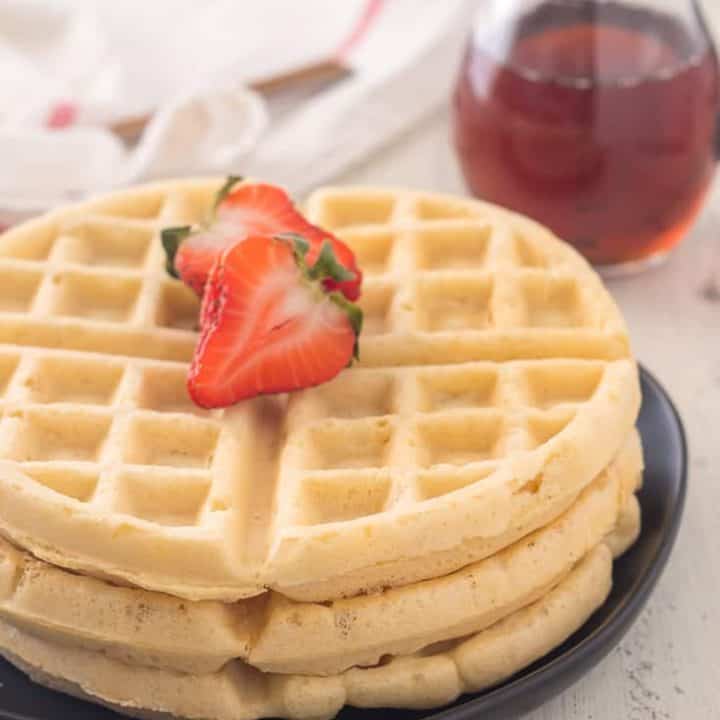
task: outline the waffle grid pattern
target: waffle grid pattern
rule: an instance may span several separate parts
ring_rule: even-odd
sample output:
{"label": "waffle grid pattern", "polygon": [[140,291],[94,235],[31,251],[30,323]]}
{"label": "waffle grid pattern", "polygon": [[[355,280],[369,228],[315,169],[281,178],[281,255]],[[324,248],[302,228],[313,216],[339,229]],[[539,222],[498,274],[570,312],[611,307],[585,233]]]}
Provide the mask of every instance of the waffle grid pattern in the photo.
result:
{"label": "waffle grid pattern", "polygon": [[[608,542],[620,552],[632,542],[637,524],[634,495],[642,466],[638,441],[633,437],[613,462],[567,509],[547,525],[483,560],[444,577],[370,596],[360,596],[331,603],[296,603],[274,592],[236,603],[208,602],[188,603],[164,594],[123,587],[48,565],[0,540],[0,616],[69,643],[81,642],[130,663],[193,674],[213,673],[236,658],[264,671],[284,673],[334,674],[355,665],[374,666],[382,656],[402,656],[485,628],[541,597],[571,571],[572,567],[600,542]],[[444,610],[427,614],[430,605]]]}
{"label": "waffle grid pattern", "polygon": [[[18,462],[30,477],[52,490],[93,506],[99,512],[119,512],[162,525],[197,526],[205,514],[227,509],[226,504],[211,495],[214,459],[223,455],[224,438],[218,412],[202,411],[191,403],[185,388],[186,366],[169,361],[188,356],[194,345],[198,301],[188,289],[159,272],[164,260],[157,232],[169,223],[196,220],[205,199],[189,196],[165,198],[163,193],[151,193],[131,209],[111,202],[88,214],[66,217],[43,233],[23,230],[0,260],[0,279],[5,279],[1,309],[18,315],[31,326],[24,338],[30,347],[13,347],[0,351],[0,381],[3,418],[0,427],[0,457]],[[107,354],[66,351],[66,347],[108,349]],[[145,338],[161,333],[161,342],[147,344]],[[161,361],[135,359],[157,354]],[[13,327],[3,315],[0,326]]]}
{"label": "waffle grid pattern", "polygon": [[157,271],[164,265],[163,251],[158,239],[159,230],[168,225],[197,221],[203,216],[202,205],[209,206],[211,194],[169,196],[157,191],[146,193],[135,206],[117,202],[96,203],[84,213],[80,211],[59,215],[55,222],[33,221],[9,233],[0,254],[0,341],[14,344],[68,349],[174,361],[190,359],[195,343],[195,329],[199,304],[192,292]]}
{"label": "waffle grid pattern", "polygon": [[2,400],[4,416],[0,426],[0,458],[16,461],[29,476],[51,489],[85,503],[92,503],[99,512],[113,510],[162,524],[191,526],[199,523],[212,482],[213,458],[221,456],[223,431],[218,419],[193,407],[184,388],[186,369],[182,366],[89,356],[28,349],[22,353],[0,355],[3,372],[12,374]]}
{"label": "waffle grid pattern", "polygon": [[309,213],[314,222],[337,232],[353,248],[365,273],[362,304],[366,317],[362,363],[372,365],[441,364],[473,360],[508,360],[535,357],[578,357],[610,359],[628,354],[622,319],[581,260],[554,241],[548,244],[545,232],[535,224],[482,204],[442,197],[396,192],[361,193],[351,190],[320,191],[310,200]]}
{"label": "waffle grid pattern", "polygon": [[[49,561],[188,596],[233,599],[261,591],[287,572],[300,583],[306,561],[284,551],[298,541],[318,559],[310,576],[339,571],[326,563],[324,533],[374,532],[356,521],[384,524],[386,516],[421,514],[420,506],[454,497],[453,492],[495,483],[511,459],[545,451],[594,407],[614,417],[608,398],[620,380],[632,389],[636,383],[622,318],[597,278],[577,256],[533,224],[479,203],[399,191],[321,191],[309,201],[309,218],[339,233],[354,249],[367,276],[361,303],[367,317],[360,364],[329,384],[286,397],[260,398],[228,411],[205,412],[193,406],[184,387],[185,367],[194,347],[198,302],[190,290],[167,277],[158,233],[162,227],[199,222],[210,208],[218,182],[187,181],[137,189],[51,215],[0,235],[0,369],[0,460],[10,460],[39,486],[21,488],[0,479],[0,500],[8,509],[0,530]],[[577,481],[576,493],[609,463],[635,420],[632,410],[618,422],[617,437]],[[121,542],[116,527],[131,521],[146,534],[144,542],[165,543],[149,561],[130,537]],[[183,558],[183,578],[158,581],[158,570]],[[513,490],[538,494],[536,471]],[[73,530],[75,518],[82,517],[84,541]],[[213,555],[192,554],[195,540]],[[373,551],[384,555],[389,544],[378,541]],[[185,587],[184,576],[196,572],[195,583]]]}
{"label": "waffle grid pattern", "polygon": [[[582,403],[590,400],[603,377],[603,363],[556,361],[537,363],[517,361],[501,365],[480,362],[469,365],[387,370],[358,369],[315,391],[290,399],[287,418],[288,435],[294,441],[283,457],[279,504],[288,510],[283,522],[309,525],[348,520],[444,495],[492,474],[503,458],[541,446],[567,426]],[[344,398],[359,398],[359,402],[338,402]],[[562,380],[548,383],[548,377]]]}
{"label": "waffle grid pattern", "polygon": [[[490,475],[497,466],[493,461],[539,447],[561,431],[573,417],[574,405],[590,400],[603,375],[602,363],[546,359],[535,368],[532,362],[483,363],[423,368],[403,367],[401,372],[347,373],[330,385],[291,399],[288,416],[289,434],[305,433],[296,450],[283,457],[280,502],[287,507],[281,523],[314,524],[352,519],[443,495]],[[591,287],[583,287],[575,265],[505,224],[496,222],[483,206],[392,192],[358,193],[338,191],[320,192],[309,201],[310,219],[337,232],[353,248],[366,275],[361,303],[365,315],[361,363],[373,366],[376,355],[372,342],[395,357],[387,365],[403,364],[401,345],[408,335],[462,334],[541,330],[586,328],[595,335],[608,337],[602,326],[616,322],[611,305],[598,305]],[[435,346],[426,349],[432,364]],[[524,357],[521,349],[513,359]]]}

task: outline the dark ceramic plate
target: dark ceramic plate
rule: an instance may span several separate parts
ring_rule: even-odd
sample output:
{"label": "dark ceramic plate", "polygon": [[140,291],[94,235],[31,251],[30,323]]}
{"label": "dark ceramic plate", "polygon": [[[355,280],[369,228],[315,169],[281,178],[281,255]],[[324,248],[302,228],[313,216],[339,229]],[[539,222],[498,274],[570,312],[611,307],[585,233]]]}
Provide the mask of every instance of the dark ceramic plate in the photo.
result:
{"label": "dark ceramic plate", "polygon": [[[643,531],[636,545],[615,564],[614,588],[607,602],[583,627],[552,653],[496,688],[477,695],[464,696],[448,708],[424,712],[346,709],[339,715],[340,720],[497,720],[509,720],[538,706],[565,689],[596,665],[621,639],[643,608],[669,557],[679,526],[686,492],[687,450],[682,424],[676,410],[662,387],[647,371],[642,370],[643,403],[639,423],[646,452],[645,482],[640,497],[643,513]],[[0,718],[4,720],[60,720],[71,717],[75,720],[115,720],[120,717],[112,712],[39,687],[6,662],[0,661]]]}

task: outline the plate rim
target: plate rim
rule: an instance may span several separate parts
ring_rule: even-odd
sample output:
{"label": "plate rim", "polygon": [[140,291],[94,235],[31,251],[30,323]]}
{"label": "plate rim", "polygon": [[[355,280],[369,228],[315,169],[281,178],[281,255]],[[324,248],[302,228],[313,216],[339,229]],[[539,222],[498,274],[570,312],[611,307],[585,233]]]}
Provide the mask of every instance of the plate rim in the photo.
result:
{"label": "plate rim", "polygon": [[[689,453],[687,434],[678,409],[663,385],[647,368],[639,364],[639,375],[663,401],[670,413],[680,449],[680,470],[672,516],[666,531],[663,535],[655,556],[645,572],[634,579],[626,594],[627,598],[612,610],[605,622],[558,656],[530,672],[477,695],[468,694],[469,699],[460,705],[442,709],[425,716],[423,720],[477,720],[479,713],[493,712],[516,701],[520,697],[542,692],[542,687],[561,677],[571,678],[565,685],[564,690],[586,674],[616,646],[637,618],[647,602],[666,566],[676,541],[684,514],[688,489]],[[548,698],[560,693],[549,693]]]}

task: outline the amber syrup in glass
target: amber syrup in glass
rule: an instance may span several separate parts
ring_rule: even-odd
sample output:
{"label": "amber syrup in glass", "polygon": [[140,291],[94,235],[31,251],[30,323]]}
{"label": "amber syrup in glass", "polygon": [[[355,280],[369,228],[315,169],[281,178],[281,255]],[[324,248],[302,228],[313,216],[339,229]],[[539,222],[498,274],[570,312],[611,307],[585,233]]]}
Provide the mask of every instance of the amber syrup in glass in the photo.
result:
{"label": "amber syrup in glass", "polygon": [[583,4],[558,1],[545,4],[519,21],[506,43],[501,61],[475,37],[470,41],[455,93],[454,131],[457,150],[466,180],[473,194],[524,213],[543,222],[597,265],[618,265],[665,254],[682,239],[699,210],[713,174],[718,94],[718,64],[710,40],[694,38],[670,16],[617,3]]}

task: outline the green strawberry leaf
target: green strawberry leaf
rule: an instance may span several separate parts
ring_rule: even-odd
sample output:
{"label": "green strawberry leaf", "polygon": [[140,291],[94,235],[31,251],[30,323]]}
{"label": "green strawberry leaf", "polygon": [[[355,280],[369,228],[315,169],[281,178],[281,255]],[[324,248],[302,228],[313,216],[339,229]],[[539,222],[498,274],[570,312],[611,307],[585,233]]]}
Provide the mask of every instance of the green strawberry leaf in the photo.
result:
{"label": "green strawberry leaf", "polygon": [[229,175],[225,182],[216,195],[212,210],[212,218],[214,218],[219,207],[232,191],[235,185],[245,179],[241,176],[237,176]]}
{"label": "green strawberry leaf", "polygon": [[331,300],[347,314],[351,326],[355,334],[355,341],[353,355],[353,359],[359,359],[359,338],[362,331],[364,315],[360,307],[351,302],[340,292],[334,291],[329,296]]}
{"label": "green strawberry leaf", "polygon": [[180,278],[174,264],[176,255],[181,244],[188,236],[191,232],[191,226],[182,226],[180,227],[166,228],[161,231],[161,241],[166,254],[166,270],[171,277]]}
{"label": "green strawberry leaf", "polygon": [[327,241],[324,241],[319,256],[310,271],[310,278],[314,280],[319,280],[329,278],[339,282],[349,281],[355,279],[355,274],[347,270],[343,265],[338,262],[331,244]]}
{"label": "green strawberry leaf", "polygon": [[274,235],[274,238],[290,245],[292,249],[295,261],[301,271],[302,275],[309,277],[309,272],[307,267],[306,256],[310,249],[310,245],[306,239],[300,234],[292,232],[285,232]]}
{"label": "green strawberry leaf", "polygon": [[307,267],[306,256],[310,249],[310,244],[301,234],[290,232],[276,234],[274,238],[289,243],[293,249],[294,255],[298,265],[310,281],[319,281],[330,279],[339,282],[354,280],[356,276],[353,272],[347,270],[337,259],[332,245],[327,241],[323,243],[321,250],[315,262],[311,268]]}

